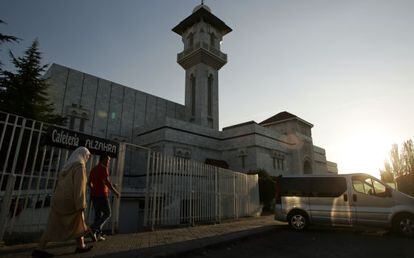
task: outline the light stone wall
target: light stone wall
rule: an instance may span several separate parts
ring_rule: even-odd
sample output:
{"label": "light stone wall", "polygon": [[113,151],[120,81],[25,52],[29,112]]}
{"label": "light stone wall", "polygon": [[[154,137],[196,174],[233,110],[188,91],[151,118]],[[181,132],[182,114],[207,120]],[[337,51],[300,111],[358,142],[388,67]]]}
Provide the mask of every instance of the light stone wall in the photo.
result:
{"label": "light stone wall", "polygon": [[[97,96],[98,82],[99,79],[95,77],[88,74],[84,74],[82,97],[81,96],[80,104],[86,109],[91,111],[91,116],[89,117],[89,121],[86,122],[84,132],[88,134],[91,134],[93,130],[93,120],[92,122],[94,108],[96,104],[97,100]],[[84,96],[92,96],[91,98],[83,97]]]}
{"label": "light stone wall", "polygon": [[[264,127],[252,122],[225,128],[221,131],[186,121],[185,106],[106,80],[59,65],[53,64],[45,75],[50,84],[49,93],[55,103],[56,111],[67,116],[68,108],[74,104],[89,112],[89,117],[85,124],[84,132],[96,136],[130,142],[140,145],[149,147],[168,155],[175,156],[179,153],[189,153],[189,159],[203,162],[207,159],[225,160],[231,169],[244,172],[260,169],[265,169],[270,175],[290,175],[303,173],[303,159],[305,155],[312,157],[313,173],[321,173],[325,171],[337,171],[336,163],[327,163],[324,149],[312,145],[312,138],[297,132],[297,123],[293,121],[273,126]],[[284,170],[279,169],[273,165],[273,157],[275,153],[282,156],[284,160]],[[204,90],[203,99],[198,99],[198,105],[204,105],[197,108],[206,110],[207,95]],[[214,101],[218,101],[218,85],[214,85]],[[218,103],[214,103],[213,107],[216,114],[218,121]],[[133,172],[134,166],[126,166],[126,173]],[[243,168],[241,155],[245,157],[245,165]],[[306,142],[306,149],[301,142]]]}
{"label": "light stone wall", "polygon": [[138,145],[154,148],[167,155],[176,156],[176,151],[179,149],[189,150],[191,154],[190,158],[197,161],[204,162],[206,158],[215,159],[221,159],[220,144],[220,135],[218,131],[207,128],[194,124],[171,118],[166,117],[166,118],[158,120],[151,124],[147,124],[143,126],[139,127],[134,130],[134,143]]}
{"label": "light stone wall", "polygon": [[[95,136],[131,142],[133,141],[133,129],[166,117],[172,117],[176,119],[184,119],[185,115],[184,106],[137,90],[66,67],[53,63],[45,75],[50,85],[49,90],[50,97],[55,104],[55,108],[56,113],[66,116],[68,107],[75,105],[89,111],[89,116],[85,124],[84,132]],[[79,120],[75,125],[75,130],[79,129]]]}
{"label": "light stone wall", "polygon": [[314,166],[313,164],[314,170],[314,174],[326,174],[327,172],[327,167],[326,154],[324,149],[317,146],[313,146],[314,152]]}
{"label": "light stone wall", "polygon": [[[196,124],[218,130],[219,118],[218,88],[218,71],[212,68],[205,64],[201,63],[186,70],[185,102],[186,110],[186,120]],[[209,74],[213,76],[212,94],[212,114],[210,117],[208,114],[208,78]],[[191,76],[194,76],[196,81],[195,106],[195,113],[193,117],[192,110],[192,89]],[[210,126],[208,118],[212,119],[212,123]]]}
{"label": "light stone wall", "polygon": [[[269,174],[274,175],[284,174],[289,171],[291,159],[289,153],[289,146],[293,147],[285,140],[283,135],[271,129],[263,127],[253,122],[250,122],[245,124],[223,129],[222,136],[223,141],[222,143],[223,157],[229,164],[232,169],[245,172],[260,169],[265,169]],[[273,157],[274,153],[278,153],[284,157],[284,171],[273,167]],[[242,167],[242,162],[241,155],[242,151],[245,155],[245,168]]]}
{"label": "light stone wall", "polygon": [[329,173],[331,173],[338,174],[338,169],[337,164],[333,162],[327,161],[327,169]]}
{"label": "light stone wall", "polygon": [[[221,132],[193,124],[169,118],[165,118],[154,123],[143,126],[134,130],[135,140],[135,144],[149,147],[168,155],[177,156],[177,149],[183,153],[190,152],[191,154],[188,158],[202,162],[208,159],[214,159],[226,161],[231,169],[243,172],[253,171],[259,169],[264,169],[272,175],[289,174],[291,164],[291,159],[287,143],[280,140],[278,133],[253,123],[228,129]],[[273,156],[275,152],[284,157],[284,171],[273,166]],[[242,156],[244,156],[246,166],[242,166]]]}

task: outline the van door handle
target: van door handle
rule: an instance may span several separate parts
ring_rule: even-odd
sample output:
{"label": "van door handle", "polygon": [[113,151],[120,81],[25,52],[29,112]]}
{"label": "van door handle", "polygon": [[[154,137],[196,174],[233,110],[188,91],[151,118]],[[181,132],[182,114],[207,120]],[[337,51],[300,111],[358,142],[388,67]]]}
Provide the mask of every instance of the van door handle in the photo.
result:
{"label": "van door handle", "polygon": [[346,194],[344,194],[343,199],[344,197],[344,202],[347,202],[348,200],[348,195]]}
{"label": "van door handle", "polygon": [[356,202],[357,200],[357,195],[355,194],[353,194],[353,201]]}

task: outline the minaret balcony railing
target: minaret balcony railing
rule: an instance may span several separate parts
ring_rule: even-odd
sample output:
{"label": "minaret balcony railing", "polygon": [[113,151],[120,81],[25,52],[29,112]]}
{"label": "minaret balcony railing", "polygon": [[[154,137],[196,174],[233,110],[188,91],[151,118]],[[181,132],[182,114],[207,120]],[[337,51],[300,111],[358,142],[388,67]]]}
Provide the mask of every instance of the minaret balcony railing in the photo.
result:
{"label": "minaret balcony railing", "polygon": [[177,55],[177,59],[178,61],[182,59],[196,51],[201,48],[208,51],[224,61],[227,62],[227,54],[225,54],[218,49],[214,47],[208,45],[207,43],[203,42],[197,42],[191,47],[189,47],[182,52],[178,54]]}

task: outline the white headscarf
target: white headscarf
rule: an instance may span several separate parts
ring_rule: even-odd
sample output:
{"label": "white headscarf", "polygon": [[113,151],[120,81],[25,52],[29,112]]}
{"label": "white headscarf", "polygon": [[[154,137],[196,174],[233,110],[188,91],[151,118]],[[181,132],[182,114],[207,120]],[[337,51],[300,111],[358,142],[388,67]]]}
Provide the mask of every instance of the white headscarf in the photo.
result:
{"label": "white headscarf", "polygon": [[65,171],[72,167],[74,164],[79,163],[86,165],[87,160],[87,156],[91,155],[90,154],[89,150],[87,148],[83,147],[78,147],[71,155],[66,162],[62,169],[62,171]]}

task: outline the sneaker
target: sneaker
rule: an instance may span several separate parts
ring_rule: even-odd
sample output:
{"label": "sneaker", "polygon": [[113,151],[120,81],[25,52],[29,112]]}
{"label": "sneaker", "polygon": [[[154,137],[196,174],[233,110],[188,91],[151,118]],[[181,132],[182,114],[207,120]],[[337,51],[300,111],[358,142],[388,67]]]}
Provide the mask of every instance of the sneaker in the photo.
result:
{"label": "sneaker", "polygon": [[91,239],[92,242],[97,242],[98,241],[97,238],[97,233],[96,233],[92,231],[91,230],[88,234],[88,235]]}
{"label": "sneaker", "polygon": [[100,235],[97,237],[97,241],[105,241],[106,239],[104,236]]}

